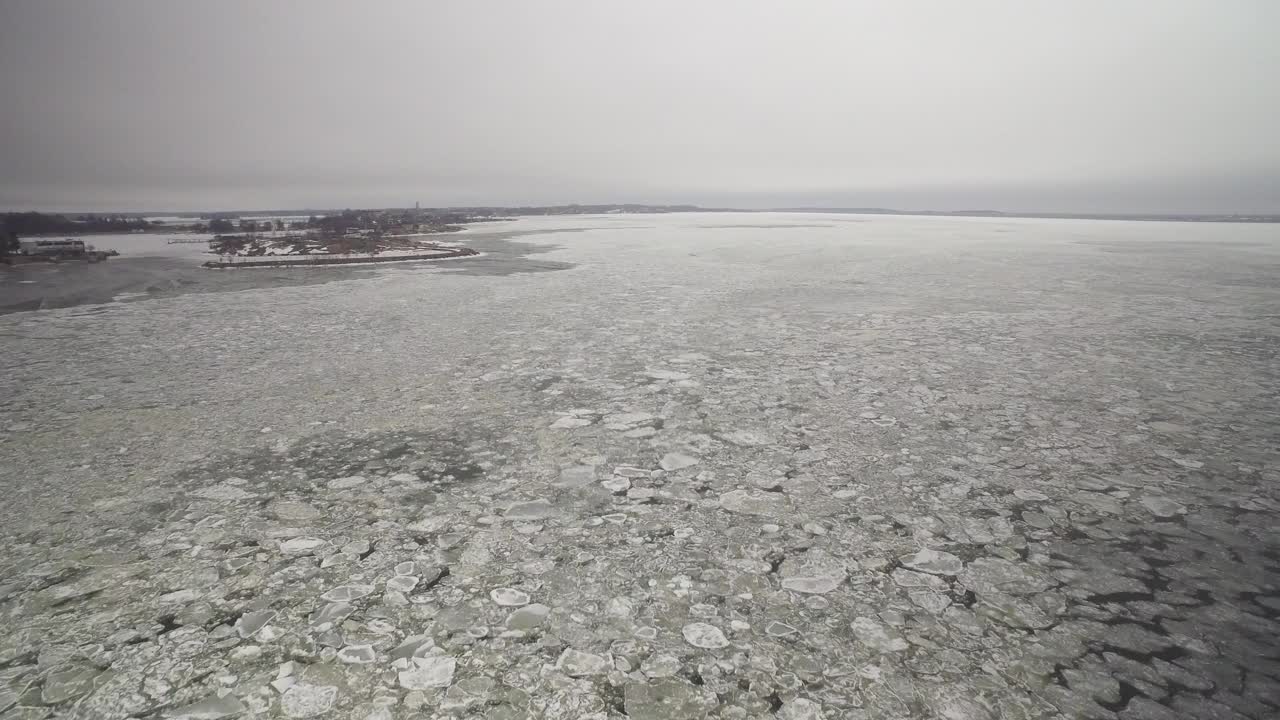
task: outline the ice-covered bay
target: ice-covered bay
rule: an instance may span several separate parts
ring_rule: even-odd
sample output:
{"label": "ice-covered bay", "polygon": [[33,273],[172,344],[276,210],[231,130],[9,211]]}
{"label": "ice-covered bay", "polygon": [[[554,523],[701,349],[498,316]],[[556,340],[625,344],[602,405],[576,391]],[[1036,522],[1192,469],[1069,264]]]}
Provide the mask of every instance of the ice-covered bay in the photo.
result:
{"label": "ice-covered bay", "polygon": [[398,714],[517,717],[868,717],[1265,717],[1276,709],[1277,563],[1280,243],[1274,226],[774,214],[687,214],[531,218],[450,236],[487,254],[442,265],[327,271],[284,286],[271,270],[217,289],[0,315],[0,623],[0,705],[46,706],[91,717],[127,717],[194,706],[236,712],[323,712],[360,719],[384,705]]}

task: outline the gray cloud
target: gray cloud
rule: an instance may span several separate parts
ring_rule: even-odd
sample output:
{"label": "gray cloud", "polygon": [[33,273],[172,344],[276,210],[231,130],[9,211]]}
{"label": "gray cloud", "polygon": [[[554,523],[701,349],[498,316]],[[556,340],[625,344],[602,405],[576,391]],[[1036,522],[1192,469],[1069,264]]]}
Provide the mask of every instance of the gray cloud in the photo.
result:
{"label": "gray cloud", "polygon": [[1087,211],[1280,211],[1280,82],[1280,44],[1273,41],[1280,5],[1269,0],[1076,1],[733,2],[341,2],[4,0],[0,5],[0,206],[58,209],[205,209],[428,204],[664,201],[751,206],[824,205]]}

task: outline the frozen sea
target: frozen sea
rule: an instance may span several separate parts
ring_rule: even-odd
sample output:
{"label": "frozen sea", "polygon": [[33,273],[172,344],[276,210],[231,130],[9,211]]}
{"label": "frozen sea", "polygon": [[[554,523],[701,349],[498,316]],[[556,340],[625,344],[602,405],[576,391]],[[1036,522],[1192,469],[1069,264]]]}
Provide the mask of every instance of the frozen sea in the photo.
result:
{"label": "frozen sea", "polygon": [[378,267],[208,271],[190,246],[144,247],[100,264],[0,270],[0,474],[0,714],[5,717],[744,718],[1274,718],[1280,710],[1280,225],[746,213],[529,217],[447,236],[486,253],[479,258]]}

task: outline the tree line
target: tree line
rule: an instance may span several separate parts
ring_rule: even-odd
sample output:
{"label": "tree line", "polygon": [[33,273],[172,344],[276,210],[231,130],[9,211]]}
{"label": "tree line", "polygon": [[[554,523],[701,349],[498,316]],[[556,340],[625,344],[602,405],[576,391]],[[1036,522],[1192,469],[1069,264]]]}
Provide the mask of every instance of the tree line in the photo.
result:
{"label": "tree line", "polygon": [[72,216],[34,212],[14,212],[0,215],[0,226],[4,232],[13,235],[70,234],[93,232],[125,232],[150,228],[157,224],[142,217],[132,217],[120,215],[86,215]]}

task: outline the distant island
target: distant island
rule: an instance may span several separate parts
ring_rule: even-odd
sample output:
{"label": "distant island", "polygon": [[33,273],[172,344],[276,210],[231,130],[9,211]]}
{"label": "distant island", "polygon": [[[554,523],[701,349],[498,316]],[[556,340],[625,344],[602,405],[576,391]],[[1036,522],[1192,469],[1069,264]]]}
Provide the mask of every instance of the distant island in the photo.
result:
{"label": "distant island", "polygon": [[463,230],[463,223],[486,222],[496,218],[449,211],[426,211],[416,208],[411,210],[345,210],[331,214],[308,215],[306,220],[286,221],[282,216],[271,219],[239,219],[239,232],[225,232],[231,220],[223,217],[210,218],[207,227],[216,234],[209,242],[210,251],[220,257],[203,264],[209,268],[280,267],[445,259],[479,254],[470,248],[428,240],[433,236]]}

